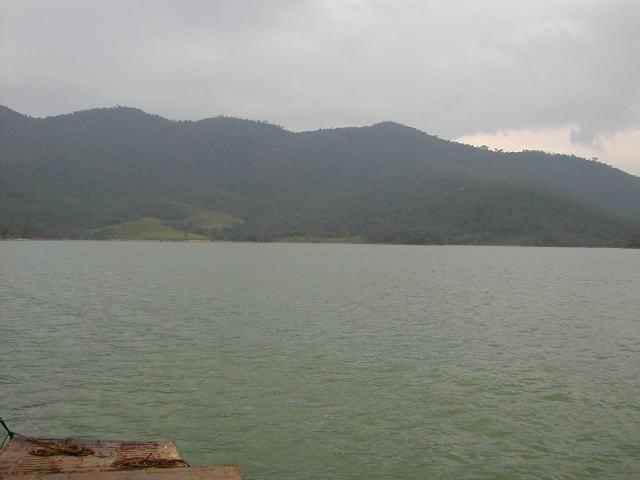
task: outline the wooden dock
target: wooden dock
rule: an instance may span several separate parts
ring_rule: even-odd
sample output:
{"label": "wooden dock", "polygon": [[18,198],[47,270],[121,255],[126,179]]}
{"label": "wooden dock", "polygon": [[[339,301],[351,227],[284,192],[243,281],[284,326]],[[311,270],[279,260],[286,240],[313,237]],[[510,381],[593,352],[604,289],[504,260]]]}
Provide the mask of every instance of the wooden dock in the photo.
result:
{"label": "wooden dock", "polygon": [[29,480],[33,479],[54,480],[205,480],[242,480],[236,465],[225,465],[202,467],[192,467],[182,458],[173,442],[157,441],[132,442],[122,441],[94,441],[71,439],[28,437],[13,433],[8,442],[0,451],[0,480]]}

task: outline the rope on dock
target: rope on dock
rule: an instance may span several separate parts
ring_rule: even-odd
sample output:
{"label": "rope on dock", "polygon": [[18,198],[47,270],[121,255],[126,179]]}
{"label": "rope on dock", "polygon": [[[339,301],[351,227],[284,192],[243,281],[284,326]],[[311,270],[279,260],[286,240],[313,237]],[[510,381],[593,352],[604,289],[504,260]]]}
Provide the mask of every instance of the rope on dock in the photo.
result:
{"label": "rope on dock", "polygon": [[93,456],[96,452],[91,448],[82,446],[76,441],[70,438],[65,440],[61,443],[51,441],[49,442],[45,442],[31,437],[26,439],[27,441],[44,448],[36,449],[30,449],[29,454],[37,456],[53,456],[57,455],[78,456]]}
{"label": "rope on dock", "polygon": [[95,451],[93,449],[79,445],[79,443],[70,438],[65,440],[61,443],[50,441],[51,442],[46,442],[30,437],[25,437],[10,430],[3,418],[0,416],[0,425],[7,431],[7,435],[0,445],[1,449],[8,438],[12,438],[16,435],[18,435],[29,442],[44,448],[38,449],[30,449],[29,454],[37,456],[53,456],[57,455],[84,456],[95,455]]}
{"label": "rope on dock", "polygon": [[2,417],[0,417],[0,424],[7,432],[7,434],[0,445],[0,449],[2,449],[7,440],[8,439],[12,438],[14,434],[9,428]]}
{"label": "rope on dock", "polygon": [[184,466],[188,467],[190,466],[184,459],[174,459],[158,458],[151,453],[145,457],[137,457],[125,458],[114,461],[111,465],[111,467],[117,470],[130,470],[152,468],[171,468],[179,466]]}
{"label": "rope on dock", "polygon": [[14,433],[9,428],[2,417],[0,415],[0,424],[7,432],[10,438],[11,437],[12,437]]}

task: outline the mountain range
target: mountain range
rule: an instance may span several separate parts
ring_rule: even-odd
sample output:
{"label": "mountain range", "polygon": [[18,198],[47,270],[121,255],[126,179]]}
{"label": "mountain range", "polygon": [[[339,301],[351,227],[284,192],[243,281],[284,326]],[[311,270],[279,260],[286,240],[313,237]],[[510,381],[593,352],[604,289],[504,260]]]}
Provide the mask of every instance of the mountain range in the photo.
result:
{"label": "mountain range", "polygon": [[448,141],[397,123],[385,122],[365,127],[293,132],[269,123],[220,116],[196,121],[174,121],[127,107],[101,108],[44,118],[33,118],[0,106],[0,237],[59,238],[280,241],[330,241],[421,244],[477,244],[586,246],[623,246],[638,243],[640,228],[640,178],[596,161],[539,151],[503,152]]}

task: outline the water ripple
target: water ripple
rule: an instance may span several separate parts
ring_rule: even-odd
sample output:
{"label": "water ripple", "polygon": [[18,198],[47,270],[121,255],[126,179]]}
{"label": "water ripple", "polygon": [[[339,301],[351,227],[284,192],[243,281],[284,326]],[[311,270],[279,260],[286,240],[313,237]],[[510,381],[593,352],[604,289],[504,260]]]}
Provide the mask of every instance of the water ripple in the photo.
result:
{"label": "water ripple", "polygon": [[0,408],[16,430],[28,433],[109,438],[172,438],[193,464],[238,462],[248,479],[394,479],[439,478],[510,479],[635,478],[640,470],[638,435],[640,420],[640,321],[640,255],[629,250],[329,245],[178,244],[150,242],[0,242]]}

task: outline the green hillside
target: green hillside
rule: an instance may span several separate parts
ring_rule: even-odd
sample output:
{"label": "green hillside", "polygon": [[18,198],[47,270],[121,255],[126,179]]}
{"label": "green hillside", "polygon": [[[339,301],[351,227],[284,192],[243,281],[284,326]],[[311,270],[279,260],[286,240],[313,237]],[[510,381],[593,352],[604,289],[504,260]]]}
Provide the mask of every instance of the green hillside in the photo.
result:
{"label": "green hillside", "polygon": [[156,218],[148,217],[139,220],[121,223],[98,229],[94,229],[87,232],[88,239],[113,239],[136,240],[169,240],[173,241],[194,240],[207,240],[205,236],[184,231],[180,231],[163,224],[161,220]]}
{"label": "green hillside", "polygon": [[165,225],[170,226],[180,231],[193,232],[210,239],[216,239],[220,237],[224,231],[235,225],[243,224],[245,222],[241,219],[225,213],[207,209],[195,207],[190,205],[183,204],[179,206],[185,214],[185,218],[174,220],[165,220]]}
{"label": "green hillside", "polygon": [[102,228],[91,229],[86,232],[86,237],[90,239],[115,239],[138,240],[170,240],[174,241],[189,240],[216,240],[224,230],[236,224],[243,224],[242,220],[227,214],[210,210],[177,203],[166,203],[165,208],[170,207],[174,210],[170,212],[174,218],[164,219],[152,217],[147,217],[137,220],[110,225]]}
{"label": "green hillside", "polygon": [[604,164],[576,157],[533,151],[517,153],[494,152],[443,140],[406,126],[388,122],[360,128],[345,128],[296,133],[266,123],[223,117],[177,122],[130,108],[95,109],[38,120],[0,106],[0,236],[36,238],[186,238],[199,238],[254,241],[356,239],[363,242],[410,243],[623,246],[640,228],[640,179]]}

